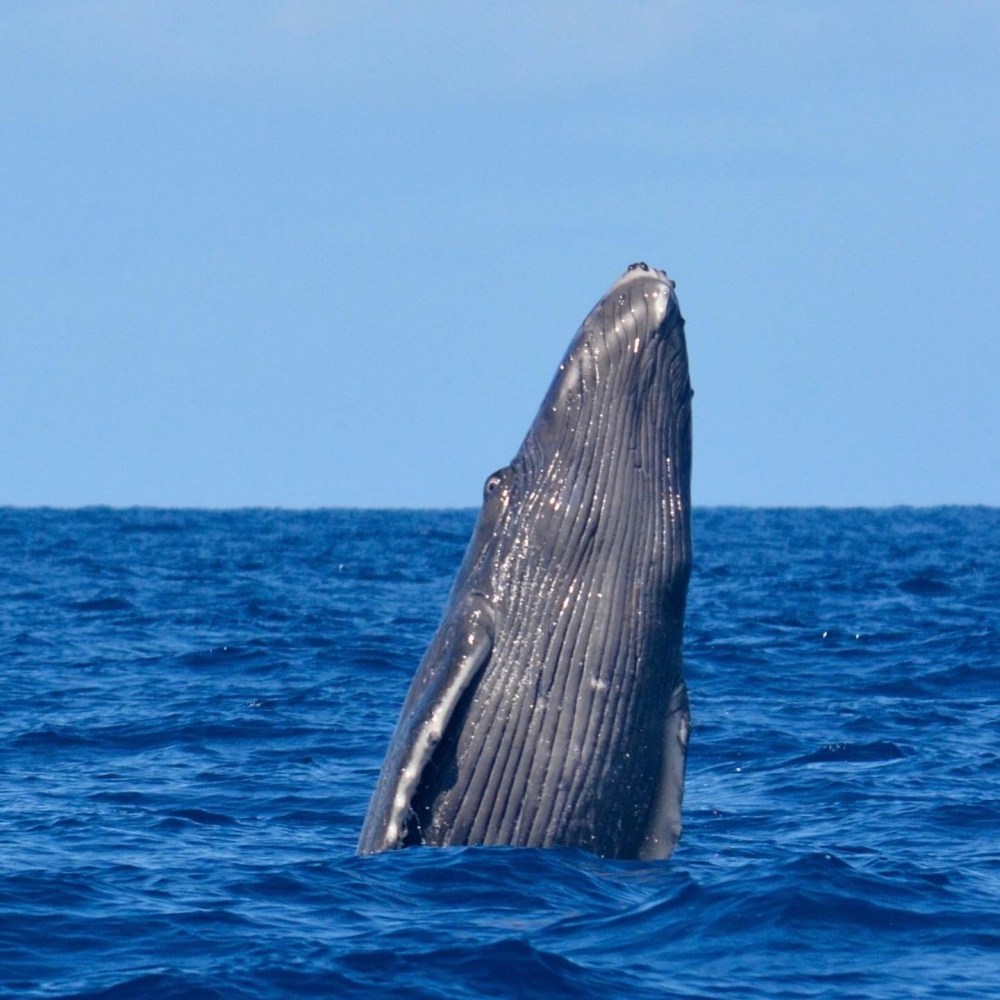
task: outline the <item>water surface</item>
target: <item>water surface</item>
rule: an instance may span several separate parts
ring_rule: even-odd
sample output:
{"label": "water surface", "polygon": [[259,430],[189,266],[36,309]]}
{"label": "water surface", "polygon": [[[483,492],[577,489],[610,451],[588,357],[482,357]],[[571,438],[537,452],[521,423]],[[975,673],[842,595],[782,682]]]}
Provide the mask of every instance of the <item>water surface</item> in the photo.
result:
{"label": "water surface", "polygon": [[669,863],[608,862],[575,850],[414,849],[359,860],[353,846],[403,694],[439,615],[473,522],[473,512],[0,510],[0,995],[23,997],[578,997],[992,997],[1000,994],[1000,511],[982,507],[925,510],[696,510],[696,552],[688,615],[686,669],[694,719],[681,845]]}

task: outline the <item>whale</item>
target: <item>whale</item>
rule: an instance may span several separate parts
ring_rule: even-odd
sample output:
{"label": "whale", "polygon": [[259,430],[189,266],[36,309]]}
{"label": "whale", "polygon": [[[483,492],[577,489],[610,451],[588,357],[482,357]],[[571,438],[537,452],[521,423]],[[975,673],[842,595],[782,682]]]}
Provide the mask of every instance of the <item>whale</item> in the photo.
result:
{"label": "whale", "polygon": [[573,338],[514,460],[486,478],[480,512],[439,625],[411,681],[362,826],[357,853],[367,855],[404,847],[465,845],[578,848],[608,859],[668,859],[679,839],[690,714],[682,661],[682,636],[692,555],[690,505],[692,397],[684,325],[672,278],[643,262],[630,265],[589,313]]}

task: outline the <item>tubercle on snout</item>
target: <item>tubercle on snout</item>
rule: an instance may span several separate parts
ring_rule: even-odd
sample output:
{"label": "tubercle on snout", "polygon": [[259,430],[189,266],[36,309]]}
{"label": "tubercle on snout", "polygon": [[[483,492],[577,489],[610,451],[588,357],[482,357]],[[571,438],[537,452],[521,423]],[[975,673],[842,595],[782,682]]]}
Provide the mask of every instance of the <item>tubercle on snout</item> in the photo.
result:
{"label": "tubercle on snout", "polygon": [[672,287],[677,284],[670,278],[665,270],[658,268],[653,268],[643,261],[630,264],[626,270],[626,274],[638,270],[643,272],[657,274],[671,283]]}
{"label": "tubercle on snout", "polygon": [[661,280],[667,284],[673,289],[677,284],[668,274],[665,270],[652,267],[644,262],[638,262],[629,265],[616,283],[626,280],[638,278],[651,278]]}
{"label": "tubercle on snout", "polygon": [[663,270],[649,268],[648,265],[631,265],[612,285],[591,314],[599,313],[610,305],[614,309],[627,313],[632,310],[637,301],[644,300],[647,307],[652,306],[656,317],[654,325],[659,326],[678,306],[674,295],[675,283]]}

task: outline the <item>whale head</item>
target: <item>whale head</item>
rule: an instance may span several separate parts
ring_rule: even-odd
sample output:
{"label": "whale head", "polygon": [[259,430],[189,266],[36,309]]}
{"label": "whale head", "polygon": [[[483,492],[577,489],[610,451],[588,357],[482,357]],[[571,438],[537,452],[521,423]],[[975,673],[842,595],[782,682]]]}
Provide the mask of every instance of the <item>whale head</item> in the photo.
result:
{"label": "whale head", "polygon": [[[666,273],[639,262],[628,267],[587,316],[569,346],[534,421],[512,462],[486,479],[480,520],[455,589],[475,578],[498,613],[511,585],[528,565],[536,579],[543,566],[554,576],[585,575],[588,552],[593,564],[610,559],[610,548],[622,547],[614,561],[638,572],[650,564],[664,564],[657,581],[682,613],[691,558],[689,525],[691,446],[691,390],[682,317],[671,280]],[[642,551],[642,560],[634,560],[632,553]]]}

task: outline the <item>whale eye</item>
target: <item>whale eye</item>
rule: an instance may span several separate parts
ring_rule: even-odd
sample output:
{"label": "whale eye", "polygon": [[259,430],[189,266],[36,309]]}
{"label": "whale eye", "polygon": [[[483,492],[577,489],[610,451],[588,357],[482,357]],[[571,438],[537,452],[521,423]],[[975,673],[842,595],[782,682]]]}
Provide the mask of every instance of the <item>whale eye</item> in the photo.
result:
{"label": "whale eye", "polygon": [[503,474],[504,470],[499,470],[489,476],[485,482],[483,492],[484,500],[496,492],[502,484],[503,480]]}

